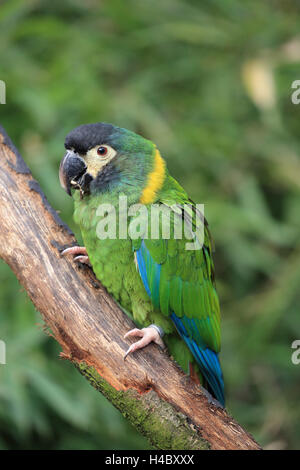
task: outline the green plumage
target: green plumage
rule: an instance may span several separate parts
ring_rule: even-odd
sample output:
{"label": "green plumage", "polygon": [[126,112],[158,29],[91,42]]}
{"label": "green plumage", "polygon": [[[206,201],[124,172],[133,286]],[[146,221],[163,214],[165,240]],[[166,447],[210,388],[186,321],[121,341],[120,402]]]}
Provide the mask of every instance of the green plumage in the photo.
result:
{"label": "green plumage", "polygon": [[[204,378],[204,384],[222,401],[222,394],[215,392],[213,382],[203,371],[202,365],[211,360],[215,375],[219,374],[217,354],[211,358],[211,352],[218,353],[220,349],[220,315],[219,304],[214,281],[214,270],[210,237],[207,225],[204,221],[204,242],[201,250],[186,250],[186,243],[191,241],[185,238],[175,239],[174,232],[183,219],[177,205],[189,204],[188,222],[194,229],[195,221],[195,207],[181,186],[165,171],[162,185],[156,190],[154,199],[147,206],[149,210],[152,203],[159,204],[164,211],[171,211],[171,228],[170,239],[165,239],[163,234],[164,218],[160,216],[159,239],[151,239],[152,220],[148,212],[148,229],[137,239],[98,239],[97,227],[102,217],[96,214],[100,204],[109,203],[116,209],[116,234],[119,228],[119,195],[127,196],[129,204],[138,203],[149,181],[148,176],[155,168],[155,145],[137,135],[118,128],[113,128],[113,134],[103,142],[99,140],[98,144],[108,144],[117,150],[117,154],[112,161],[111,177],[106,182],[90,188],[89,192],[81,198],[78,191],[72,192],[75,204],[74,220],[80,227],[84,243],[96,276],[130,316],[139,327],[146,327],[153,323],[162,327],[165,332],[164,340],[167,345],[170,354],[187,373],[191,363],[202,383]],[[128,216],[128,223],[135,223],[136,216]],[[208,351],[209,356],[201,357],[202,351]]]}

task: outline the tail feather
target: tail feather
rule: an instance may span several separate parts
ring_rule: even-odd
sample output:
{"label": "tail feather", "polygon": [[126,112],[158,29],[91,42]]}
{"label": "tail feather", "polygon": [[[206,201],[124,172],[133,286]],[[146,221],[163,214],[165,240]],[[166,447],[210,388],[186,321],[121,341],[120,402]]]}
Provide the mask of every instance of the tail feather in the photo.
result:
{"label": "tail feather", "polygon": [[224,383],[223,376],[219,360],[218,354],[212,350],[206,347],[204,343],[201,346],[193,339],[188,335],[182,320],[173,313],[171,317],[180,335],[184,340],[195,358],[200,369],[201,374],[207,383],[210,392],[220,403],[224,408],[225,404]]}
{"label": "tail feather", "polygon": [[220,403],[224,408],[225,404],[224,383],[223,376],[218,356],[218,354],[208,348],[204,349],[199,348],[195,341],[187,337],[183,337],[183,338],[189,347],[195,358],[200,368],[201,373],[209,386],[209,390],[212,394]]}

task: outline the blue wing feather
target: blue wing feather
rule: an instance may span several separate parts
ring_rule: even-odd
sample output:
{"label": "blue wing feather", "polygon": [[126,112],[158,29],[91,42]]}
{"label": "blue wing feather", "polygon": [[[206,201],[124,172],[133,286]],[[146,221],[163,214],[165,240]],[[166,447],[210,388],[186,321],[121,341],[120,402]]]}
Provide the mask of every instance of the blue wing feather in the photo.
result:
{"label": "blue wing feather", "polygon": [[[219,360],[218,353],[207,347],[201,336],[199,329],[199,319],[189,318],[186,316],[178,317],[174,312],[170,312],[170,316],[178,332],[189,348],[196,360],[204,377],[208,384],[213,394],[224,407],[225,405],[223,376]],[[143,239],[140,246],[136,251],[136,259],[140,275],[145,288],[155,307],[159,309],[159,292],[161,269],[161,265],[155,262],[146,246]],[[210,322],[209,318],[205,320]]]}
{"label": "blue wing feather", "polygon": [[[146,264],[144,259],[143,254],[142,246],[141,247],[141,248],[135,251],[136,255],[136,258],[139,270],[140,275],[145,288],[149,296],[150,298],[151,296],[151,292],[149,286],[147,277]],[[143,245],[144,241],[142,241],[142,243]]]}

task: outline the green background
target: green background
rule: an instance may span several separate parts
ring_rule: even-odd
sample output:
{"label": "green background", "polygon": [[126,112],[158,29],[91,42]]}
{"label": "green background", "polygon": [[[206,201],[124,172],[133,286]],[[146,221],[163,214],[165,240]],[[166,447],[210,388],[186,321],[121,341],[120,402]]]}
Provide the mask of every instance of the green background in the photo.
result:
{"label": "green background", "polygon": [[[265,448],[299,449],[300,431],[300,367],[291,363],[291,343],[300,337],[299,319],[300,275],[300,107],[291,103],[292,82],[300,77],[300,3],[295,1],[227,0],[154,0],[64,1],[10,0],[0,5],[0,77],[7,85],[6,105],[0,105],[0,121],[18,147],[53,206],[78,235],[72,219],[72,202],[59,186],[58,167],[64,152],[64,137],[74,127],[82,123],[107,121],[140,133],[155,142],[167,160],[170,171],[187,190],[192,199],[205,205],[205,210],[216,245],[215,260],[218,287],[222,310],[222,358],[229,411]],[[7,266],[0,262],[0,337],[7,343],[7,365],[0,365],[0,448],[103,449],[148,449],[148,443],[132,429],[116,410],[85,381],[70,363],[58,359],[60,347],[43,332],[41,318]]]}

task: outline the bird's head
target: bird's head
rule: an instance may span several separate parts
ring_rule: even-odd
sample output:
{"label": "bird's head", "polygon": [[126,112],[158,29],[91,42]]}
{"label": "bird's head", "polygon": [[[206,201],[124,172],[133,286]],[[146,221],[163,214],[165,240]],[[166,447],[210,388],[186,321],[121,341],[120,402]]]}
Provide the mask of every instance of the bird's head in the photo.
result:
{"label": "bird's head", "polygon": [[156,147],[152,142],[128,130],[105,123],[97,123],[78,126],[67,135],[65,142],[66,153],[61,161],[59,174],[62,187],[71,195],[71,189],[78,189],[83,197],[88,194],[96,194],[114,191],[126,194],[136,194],[136,199],[143,203],[154,202],[155,196],[161,187],[165,178],[165,164]]}

